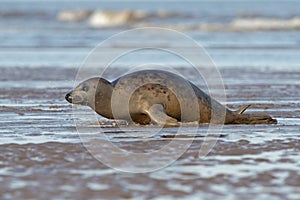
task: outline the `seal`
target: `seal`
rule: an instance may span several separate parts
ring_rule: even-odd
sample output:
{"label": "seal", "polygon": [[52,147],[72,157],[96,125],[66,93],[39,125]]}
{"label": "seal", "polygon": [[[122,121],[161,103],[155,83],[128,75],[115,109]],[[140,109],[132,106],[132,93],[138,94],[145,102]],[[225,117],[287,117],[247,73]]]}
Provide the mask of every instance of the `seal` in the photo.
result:
{"label": "seal", "polygon": [[166,71],[158,70],[142,70],[122,76],[112,82],[100,77],[91,78],[81,83],[73,90],[65,95],[65,99],[70,103],[88,106],[93,109],[96,113],[106,118],[113,119],[121,119],[131,121],[143,125],[153,123],[167,127],[179,126],[181,122],[190,122],[223,124],[276,124],[277,120],[266,114],[244,114],[245,110],[249,108],[251,105],[244,106],[237,111],[233,111],[224,106],[197,87],[191,82],[178,75]]}

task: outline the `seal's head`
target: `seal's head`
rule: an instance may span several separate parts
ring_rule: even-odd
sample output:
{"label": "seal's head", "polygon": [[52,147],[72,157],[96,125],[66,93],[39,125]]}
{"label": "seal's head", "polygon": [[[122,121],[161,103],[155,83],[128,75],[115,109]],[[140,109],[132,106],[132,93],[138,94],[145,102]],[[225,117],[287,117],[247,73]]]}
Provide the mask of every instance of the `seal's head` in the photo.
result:
{"label": "seal's head", "polygon": [[93,108],[95,108],[95,104],[100,103],[96,101],[100,101],[104,98],[107,98],[107,96],[112,90],[112,86],[110,82],[103,78],[100,78],[96,77],[87,80],[79,84],[75,89],[70,92],[66,94],[65,98],[69,103],[89,106]]}

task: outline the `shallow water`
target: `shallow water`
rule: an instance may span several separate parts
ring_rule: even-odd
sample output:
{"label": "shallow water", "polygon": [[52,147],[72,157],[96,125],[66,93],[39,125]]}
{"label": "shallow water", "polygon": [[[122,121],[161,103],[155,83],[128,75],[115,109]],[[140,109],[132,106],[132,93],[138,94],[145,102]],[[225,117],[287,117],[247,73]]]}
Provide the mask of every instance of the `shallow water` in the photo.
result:
{"label": "shallow water", "polygon": [[[122,4],[106,2],[100,4],[96,1],[74,2],[36,2],[30,3],[2,1],[0,8],[0,130],[0,183],[0,199],[172,199],[176,198],[189,199],[300,199],[300,99],[300,37],[299,28],[262,31],[262,30],[204,29],[198,26],[205,24],[212,25],[216,23],[226,26],[236,19],[245,18],[249,20],[256,18],[263,19],[288,20],[299,15],[299,1],[278,1],[270,3],[258,1],[207,1],[183,3],[128,3],[127,7],[134,11],[138,9],[147,12],[155,12],[160,9],[177,13],[174,18],[150,18],[137,23],[107,28],[92,28],[87,21],[72,23],[62,22],[57,19],[57,13],[70,9],[88,9],[123,10]],[[268,113],[278,120],[278,125],[225,125],[221,131],[207,136],[208,125],[201,125],[196,132],[194,126],[187,127],[176,138],[177,128],[165,128],[157,134],[148,136],[158,129],[154,126],[140,127],[126,124],[122,121],[121,129],[116,127],[116,122],[98,116],[104,135],[117,146],[127,151],[144,153],[159,149],[174,140],[180,142],[193,141],[192,145],[178,160],[167,167],[150,173],[137,174],[120,172],[108,167],[94,158],[83,145],[76,129],[72,106],[65,101],[64,96],[73,86],[78,68],[92,49],[101,42],[112,35],[124,30],[151,24],[166,27],[176,27],[195,40],[204,47],[220,70],[225,86],[227,98],[221,101],[233,110],[248,104],[254,105],[246,112]],[[117,62],[114,69],[105,76],[112,80],[127,70],[135,60],[145,63],[152,63],[154,59],[167,63],[206,92],[207,88],[202,79],[189,68],[184,68],[183,63],[171,57],[153,52],[143,52]],[[108,56],[126,47],[148,42],[147,35],[134,36],[116,44],[103,48],[104,55]],[[199,150],[208,141],[213,141],[217,143],[205,158],[198,158]],[[184,43],[175,44],[193,57],[199,55]],[[100,128],[82,118],[82,124],[100,133]],[[173,41],[161,39],[162,44],[165,48],[174,45]],[[75,107],[78,112],[86,113],[90,109],[82,107]],[[113,161],[120,157],[108,153]],[[211,71],[205,67],[201,69],[207,74]],[[99,61],[95,65],[102,67],[103,62]],[[126,159],[119,159],[120,163],[127,163]]]}
{"label": "shallow water", "polygon": [[[91,198],[143,198],[166,199],[175,197],[190,199],[223,198],[227,199],[238,198],[248,198],[297,199],[299,195],[300,172],[299,153],[300,149],[299,118],[300,111],[298,98],[300,89],[297,81],[300,76],[300,71],[293,72],[293,76],[289,76],[289,72],[252,71],[248,69],[247,76],[238,68],[233,70],[237,76],[242,76],[246,78],[233,81],[230,70],[221,70],[226,85],[228,98],[228,107],[235,108],[247,104],[255,104],[248,112],[266,112],[278,119],[278,125],[226,125],[220,133],[206,137],[207,125],[202,125],[196,133],[193,128],[187,129],[175,139],[177,128],[166,128],[154,136],[148,137],[154,127],[142,128],[123,125],[121,131],[111,122],[101,118],[103,126],[102,130],[109,140],[122,149],[132,152],[145,152],[159,149],[173,140],[181,141],[194,140],[192,146],[175,162],[171,166],[154,172],[143,174],[131,174],[119,172],[108,167],[95,159],[81,143],[74,124],[71,107],[64,99],[64,95],[72,86],[72,81],[65,81],[75,74],[76,69],[57,69],[56,73],[61,74],[55,82],[56,74],[50,72],[52,68],[21,68],[17,71],[10,68],[5,68],[5,77],[9,79],[9,74],[13,72],[15,76],[28,73],[27,80],[15,80],[10,89],[1,82],[0,96],[1,124],[1,141],[0,176],[1,182],[6,182],[0,188],[2,199],[19,198],[27,199],[34,198],[39,199],[47,196],[54,199],[59,198]],[[206,158],[198,158],[199,150],[205,139],[216,140],[216,144]],[[250,79],[259,79],[271,80],[268,82],[251,84]],[[274,83],[279,73],[283,83]],[[178,69],[184,74],[189,74],[187,69]],[[295,79],[295,85],[290,77]],[[286,81],[291,81],[287,86]],[[41,192],[36,194],[36,189]]]}

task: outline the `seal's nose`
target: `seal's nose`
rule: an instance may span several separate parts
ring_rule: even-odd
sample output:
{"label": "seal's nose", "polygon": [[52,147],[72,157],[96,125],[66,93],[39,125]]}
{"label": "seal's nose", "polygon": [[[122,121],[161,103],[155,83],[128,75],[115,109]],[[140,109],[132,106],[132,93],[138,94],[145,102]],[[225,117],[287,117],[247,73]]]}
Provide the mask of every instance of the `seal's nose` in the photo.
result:
{"label": "seal's nose", "polygon": [[67,93],[65,97],[65,98],[69,103],[73,103],[72,102],[71,94],[69,93]]}

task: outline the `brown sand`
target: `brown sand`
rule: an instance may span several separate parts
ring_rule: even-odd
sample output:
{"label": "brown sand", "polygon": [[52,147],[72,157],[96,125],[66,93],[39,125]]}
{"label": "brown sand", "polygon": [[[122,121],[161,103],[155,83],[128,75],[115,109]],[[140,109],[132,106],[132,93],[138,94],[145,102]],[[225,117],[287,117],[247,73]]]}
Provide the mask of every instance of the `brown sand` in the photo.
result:
{"label": "brown sand", "polygon": [[[241,125],[237,126],[231,125],[225,126],[220,136],[211,136],[217,143],[208,156],[204,159],[197,158],[197,154],[205,137],[206,126],[202,126],[199,135],[190,132],[181,135],[177,140],[185,140],[194,139],[194,143],[180,159],[170,166],[155,172],[142,174],[121,173],[104,165],[92,157],[80,142],[72,117],[72,108],[64,99],[64,95],[72,86],[72,81],[76,73],[76,69],[44,68],[21,68],[17,69],[3,68],[0,79],[0,130],[1,134],[0,157],[0,199],[105,199],[128,198],[171,198],[202,199],[218,198],[227,199],[251,199],[255,198],[276,199],[298,199],[300,195],[300,119],[300,103],[299,98],[300,86],[297,81],[300,80],[300,72],[270,71],[254,71],[250,69],[230,69],[222,71],[228,97],[227,103],[230,108],[236,108],[250,103],[255,105],[247,112],[266,112],[278,119],[279,125]],[[161,134],[146,139],[141,137],[133,138],[113,127],[113,122],[104,120],[106,134],[110,140],[123,149],[134,152],[146,152],[154,149],[158,149],[171,141],[176,133],[176,129],[167,129]],[[152,128],[142,129],[132,127],[124,128],[130,132],[145,135]],[[188,70],[180,69],[192,81],[201,86],[200,82]]]}

